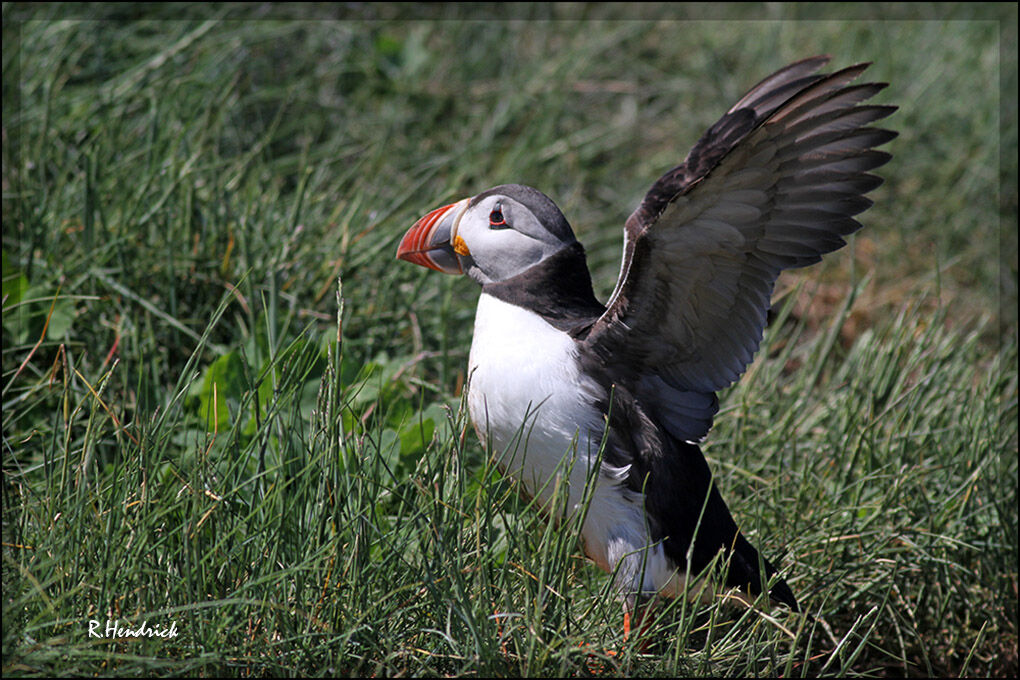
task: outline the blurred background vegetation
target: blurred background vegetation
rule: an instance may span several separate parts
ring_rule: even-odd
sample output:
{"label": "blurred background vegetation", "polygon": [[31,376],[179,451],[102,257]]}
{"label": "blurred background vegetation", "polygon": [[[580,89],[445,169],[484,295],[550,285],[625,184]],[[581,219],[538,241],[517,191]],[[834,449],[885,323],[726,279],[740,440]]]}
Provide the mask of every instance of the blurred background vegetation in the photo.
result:
{"label": "blurred background vegetation", "polygon": [[[584,567],[495,479],[459,410],[477,287],[392,260],[406,227],[436,206],[508,181],[534,185],[557,201],[587,249],[597,294],[605,300],[618,274],[622,224],[644,193],[749,86],[791,61],[825,52],[835,67],[870,60],[865,79],[891,83],[877,99],[901,108],[885,125],[899,132],[863,229],[843,252],[780,280],[776,308],[782,311],[748,380],[730,391],[706,451],[737,514],[800,576],[791,582],[830,629],[787,621],[795,636],[742,617],[721,640],[697,640],[698,618],[678,616],[671,650],[652,661],[635,654],[602,660],[615,672],[658,674],[847,673],[1015,675],[1017,667],[1017,452],[1016,448],[1017,116],[1016,5],[749,5],[616,4],[68,5],[11,3],[3,5],[3,648],[5,673],[581,673],[591,671],[571,636],[611,641],[619,613],[599,613],[606,579]],[[93,642],[81,623],[89,617],[138,618],[187,619],[186,645]],[[555,544],[572,597],[528,608],[543,588],[512,580],[539,559]],[[493,600],[521,617],[489,632]],[[456,587],[443,573],[489,574]],[[459,529],[425,542],[423,526]]]}

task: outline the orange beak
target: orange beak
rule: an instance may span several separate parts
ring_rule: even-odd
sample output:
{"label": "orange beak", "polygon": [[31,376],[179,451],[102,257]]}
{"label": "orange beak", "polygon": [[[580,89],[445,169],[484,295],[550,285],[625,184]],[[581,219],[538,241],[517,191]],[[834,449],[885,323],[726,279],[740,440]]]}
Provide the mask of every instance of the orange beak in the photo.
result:
{"label": "orange beak", "polygon": [[448,274],[463,274],[461,256],[466,254],[466,250],[462,247],[455,250],[456,232],[456,221],[467,207],[468,199],[432,210],[414,224],[406,233],[402,239],[397,250],[396,257],[403,260]]}

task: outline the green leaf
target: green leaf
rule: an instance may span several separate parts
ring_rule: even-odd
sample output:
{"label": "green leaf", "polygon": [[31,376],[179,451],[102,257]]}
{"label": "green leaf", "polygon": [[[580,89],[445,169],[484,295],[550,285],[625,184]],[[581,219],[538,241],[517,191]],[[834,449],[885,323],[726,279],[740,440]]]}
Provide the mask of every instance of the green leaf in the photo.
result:
{"label": "green leaf", "polygon": [[200,394],[200,415],[205,417],[207,430],[212,431],[220,431],[229,427],[231,420],[228,398],[239,402],[245,391],[244,368],[243,360],[237,351],[232,351],[215,360],[207,369]]}
{"label": "green leaf", "polygon": [[427,419],[423,417],[420,421],[416,419],[400,429],[400,451],[402,460],[407,460],[412,457],[423,453],[431,441],[436,429],[435,423],[431,418]]}
{"label": "green leaf", "polygon": [[387,428],[381,432],[379,447],[379,456],[386,465],[389,470],[395,474],[399,466],[400,460],[400,439],[398,433],[391,428]]}
{"label": "green leaf", "polygon": [[54,341],[58,341],[63,340],[71,328],[76,315],[76,310],[72,301],[66,298],[58,298],[54,305],[49,317],[49,323],[47,329],[47,339]]}
{"label": "green leaf", "polygon": [[[21,270],[12,264],[6,251],[2,251],[2,290],[3,308],[8,309],[19,304],[24,297],[29,285],[28,279]],[[5,314],[4,318],[5,324],[8,318]]]}

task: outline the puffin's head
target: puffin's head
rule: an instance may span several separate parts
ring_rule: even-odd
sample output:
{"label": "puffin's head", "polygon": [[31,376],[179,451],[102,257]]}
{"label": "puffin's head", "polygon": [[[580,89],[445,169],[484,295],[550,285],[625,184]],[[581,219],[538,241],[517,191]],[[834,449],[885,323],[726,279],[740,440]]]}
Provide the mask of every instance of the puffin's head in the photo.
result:
{"label": "puffin's head", "polygon": [[467,274],[481,284],[503,281],[519,274],[577,241],[571,228],[554,202],[538,190],[523,185],[509,184],[495,187],[470,198],[431,211],[415,223],[403,237],[397,251],[397,258],[450,274]]}

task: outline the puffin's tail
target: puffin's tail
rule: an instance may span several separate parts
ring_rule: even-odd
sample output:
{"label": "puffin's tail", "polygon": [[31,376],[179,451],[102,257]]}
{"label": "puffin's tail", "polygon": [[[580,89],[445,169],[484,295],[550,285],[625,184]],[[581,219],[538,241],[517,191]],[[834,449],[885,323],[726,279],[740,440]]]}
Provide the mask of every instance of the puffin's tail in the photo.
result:
{"label": "puffin's tail", "polygon": [[[690,458],[697,451],[701,465],[689,464],[689,470],[699,470],[703,489],[707,488],[708,498],[693,540],[692,561],[688,568],[697,573],[710,564],[720,549],[724,550],[725,585],[730,588],[738,588],[752,596],[761,595],[764,586],[778,574],[777,570],[745,537],[738,527],[711,477],[707,464],[696,447],[688,443]],[[771,586],[769,593],[772,600],[786,605],[795,612],[801,611],[792,590],[780,576]],[[682,516],[673,515],[674,526],[680,526],[684,520]],[[686,551],[689,544],[689,539],[674,547]],[[689,515],[686,522],[692,522]]]}
{"label": "puffin's tail", "polygon": [[[761,584],[770,580],[778,573],[775,567],[766,559],[744,538],[743,534],[738,531],[730,561],[726,581],[727,586],[740,588],[754,595],[760,595],[762,590]],[[792,590],[780,576],[772,585],[768,595],[773,601],[787,605],[794,612],[801,611]],[[764,567],[764,578],[762,578],[761,567]]]}

